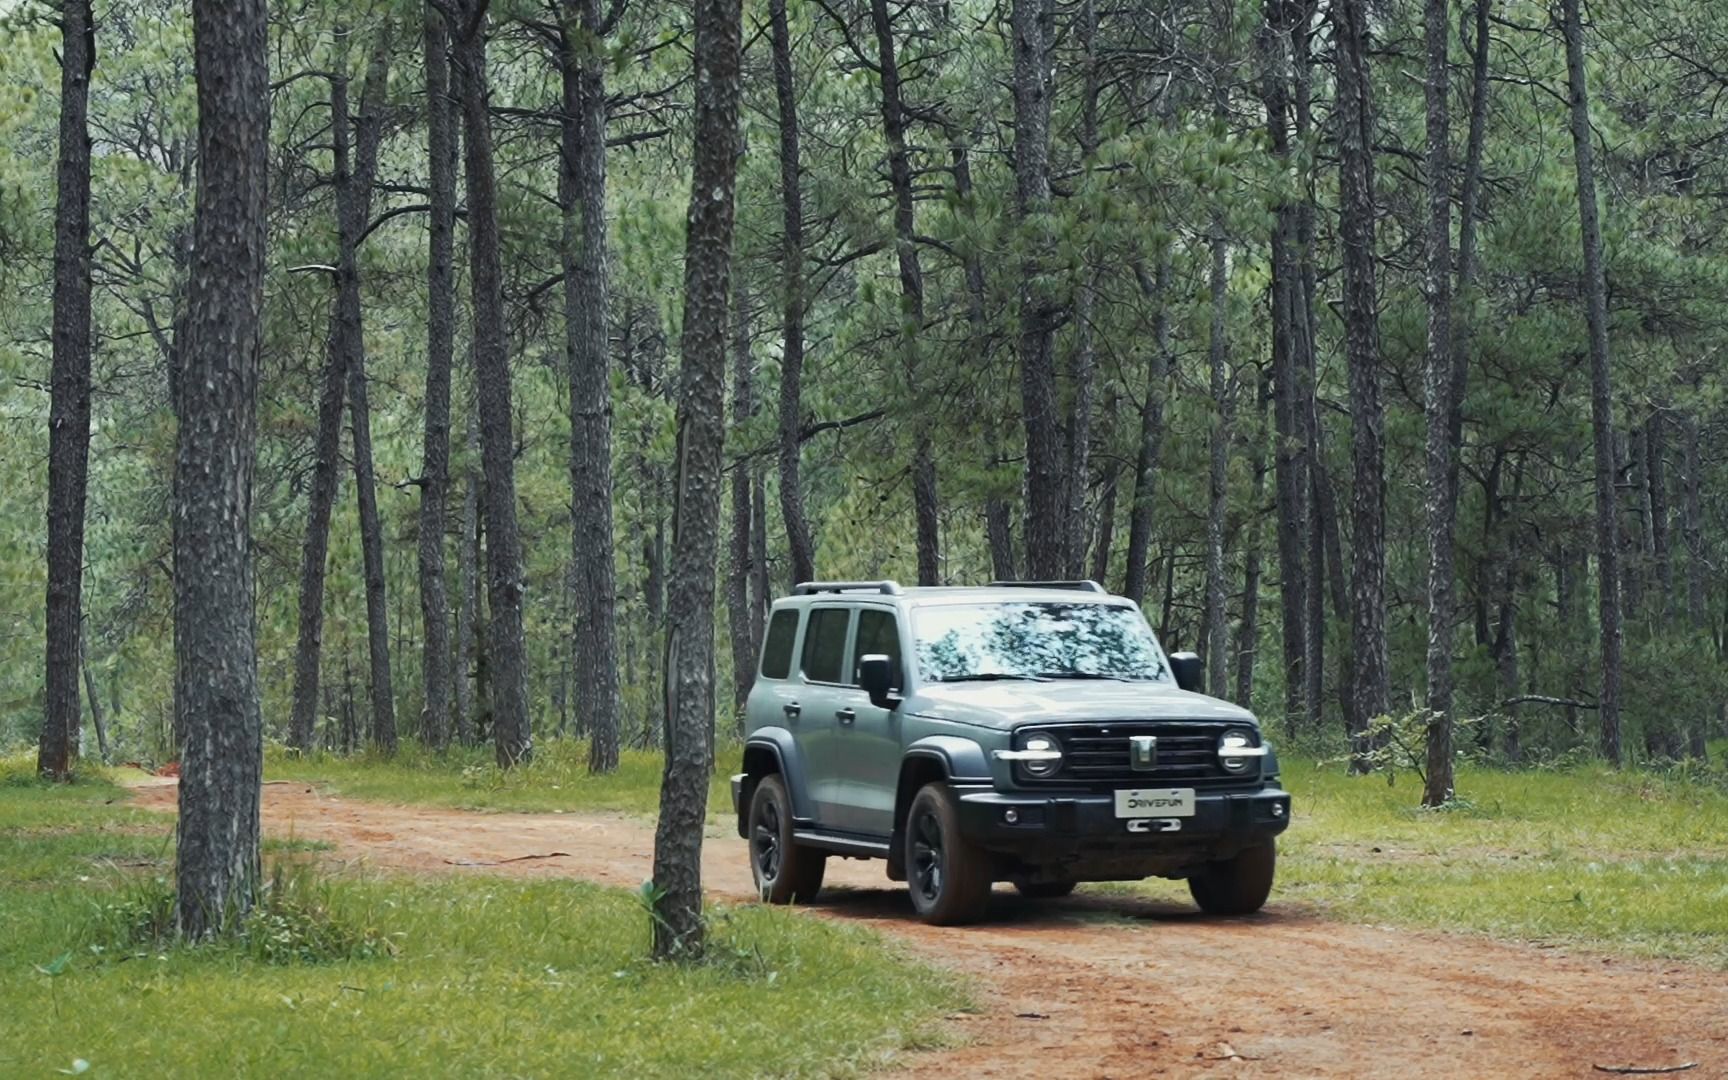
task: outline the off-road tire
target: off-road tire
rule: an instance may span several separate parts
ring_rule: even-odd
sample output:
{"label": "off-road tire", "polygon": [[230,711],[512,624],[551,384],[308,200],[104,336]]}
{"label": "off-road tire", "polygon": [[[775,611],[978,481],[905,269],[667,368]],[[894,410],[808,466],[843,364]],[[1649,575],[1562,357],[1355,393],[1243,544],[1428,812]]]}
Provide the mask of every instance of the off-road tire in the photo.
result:
{"label": "off-road tire", "polygon": [[988,854],[962,836],[955,797],[945,782],[926,784],[916,795],[909,809],[904,831],[904,862],[912,903],[923,920],[934,925],[958,925],[978,921],[987,911],[993,877]]}
{"label": "off-road tire", "polygon": [[791,803],[780,775],[772,774],[758,780],[751,796],[747,829],[750,863],[758,894],[763,901],[775,904],[808,903],[817,896],[825,873],[826,853],[794,842]]}
{"label": "off-road tire", "polygon": [[1033,882],[1017,881],[1014,886],[1022,896],[1031,899],[1058,899],[1071,895],[1077,886],[1077,881]]}
{"label": "off-road tire", "polygon": [[1232,858],[1211,863],[1188,878],[1191,895],[1200,908],[1209,914],[1232,916],[1251,914],[1260,910],[1268,898],[1275,877],[1276,849],[1274,840],[1268,839],[1261,843],[1243,850]]}

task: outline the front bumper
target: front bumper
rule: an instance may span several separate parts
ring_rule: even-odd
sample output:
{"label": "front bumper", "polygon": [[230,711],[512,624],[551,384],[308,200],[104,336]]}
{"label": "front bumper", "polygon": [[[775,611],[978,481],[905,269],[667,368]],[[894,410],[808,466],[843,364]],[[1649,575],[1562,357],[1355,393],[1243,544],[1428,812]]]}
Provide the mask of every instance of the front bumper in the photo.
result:
{"label": "front bumper", "polygon": [[[1237,849],[1283,832],[1290,824],[1291,795],[1274,785],[1232,792],[1196,791],[1194,815],[1186,818],[1158,819],[1125,819],[1116,817],[1113,792],[1002,792],[983,787],[957,789],[961,830],[968,838],[989,849],[1034,859],[1073,850],[1076,845],[1113,850],[1121,853]],[[1149,821],[1147,826],[1135,826],[1132,832],[1129,821]]]}

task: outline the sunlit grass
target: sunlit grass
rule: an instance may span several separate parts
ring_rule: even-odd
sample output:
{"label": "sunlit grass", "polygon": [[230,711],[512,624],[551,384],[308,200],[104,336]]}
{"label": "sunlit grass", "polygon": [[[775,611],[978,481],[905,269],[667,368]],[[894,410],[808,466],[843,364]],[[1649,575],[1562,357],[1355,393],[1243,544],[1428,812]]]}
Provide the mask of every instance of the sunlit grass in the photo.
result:
{"label": "sunlit grass", "polygon": [[[1510,772],[1466,767],[1458,776],[1459,805],[1438,812],[1418,809],[1420,788],[1407,777],[1389,788],[1383,776],[1349,777],[1341,767],[1286,760],[1283,780],[1296,797],[1292,826],[1282,839],[1275,903],[1303,905],[1340,920],[1477,932],[1505,938],[1588,945],[1638,954],[1681,957],[1728,967],[1728,794],[1717,784],[1590,766],[1563,771]],[[1181,883],[1149,882],[1135,890],[1186,898]]]}
{"label": "sunlit grass", "polygon": [[246,949],[116,946],[105,911],[154,888],[172,863],[171,830],[158,817],[128,808],[121,791],[96,779],[54,789],[26,780],[0,783],[0,1076],[50,1075],[88,1061],[90,1075],[234,1076],[553,1075],[678,1076],[847,1075],[939,1041],[935,1019],[966,1001],[951,979],[909,961],[868,930],[762,906],[714,910],[710,962],[688,968],[646,963],[649,918],[632,893],[579,883],[485,878],[328,877],[317,883],[319,901],[339,924],[392,941],[395,954],[312,963],[264,963]]}

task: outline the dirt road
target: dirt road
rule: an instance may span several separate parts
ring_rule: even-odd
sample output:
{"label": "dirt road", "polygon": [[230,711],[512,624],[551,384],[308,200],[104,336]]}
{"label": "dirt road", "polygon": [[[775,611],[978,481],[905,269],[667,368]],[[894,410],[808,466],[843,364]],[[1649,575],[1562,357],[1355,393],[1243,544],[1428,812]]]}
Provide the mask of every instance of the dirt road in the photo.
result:
{"label": "dirt road", "polygon": [[[911,1069],[925,1075],[987,1077],[1271,1076],[1276,1077],[1605,1077],[1595,1066],[1671,1067],[1697,1062],[1685,1077],[1728,1077],[1728,974],[1687,966],[1584,955],[1458,936],[1389,931],[1326,921],[1274,903],[1260,917],[1236,921],[1207,919],[1188,907],[1099,896],[1033,903],[999,892],[995,920],[975,929],[936,929],[914,922],[903,889],[885,881],[879,864],[832,860],[818,913],[868,923],[978,987],[985,1011],[952,1020],[967,1043],[958,1049],[919,1055]],[[265,789],[265,825],[270,834],[331,841],[334,859],[411,872],[563,876],[634,888],[649,875],[652,827],[622,816],[490,814],[366,803],[327,796],[303,784],[271,783]],[[704,877],[714,897],[737,901],[753,896],[742,840],[712,827],[704,848]],[[143,805],[173,811],[172,783],[140,790]],[[565,856],[507,862],[555,851]]]}

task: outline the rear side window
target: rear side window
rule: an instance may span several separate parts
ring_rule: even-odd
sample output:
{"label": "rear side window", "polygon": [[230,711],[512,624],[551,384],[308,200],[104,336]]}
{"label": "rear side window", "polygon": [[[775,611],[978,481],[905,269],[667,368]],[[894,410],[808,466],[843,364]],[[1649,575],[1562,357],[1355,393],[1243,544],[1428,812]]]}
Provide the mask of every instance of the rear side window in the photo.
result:
{"label": "rear side window", "polygon": [[802,667],[805,677],[812,681],[837,683],[842,682],[846,643],[852,610],[843,608],[822,608],[811,612],[805,638]]}
{"label": "rear side window", "polygon": [[874,654],[887,655],[892,662],[893,674],[891,685],[896,689],[901,689],[904,684],[901,677],[901,654],[897,620],[891,612],[863,609],[860,613],[855,649],[854,667],[852,681],[854,685],[859,683],[858,663],[865,656]]}
{"label": "rear side window", "polygon": [[770,679],[784,679],[790,674],[794,641],[796,637],[799,618],[799,611],[789,609],[775,612],[767,630],[761,666],[761,676]]}

